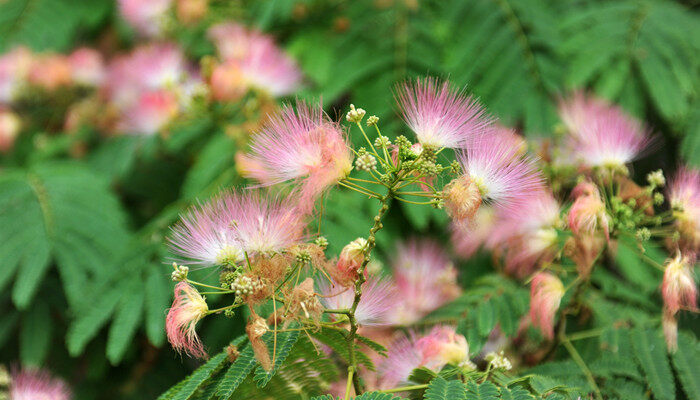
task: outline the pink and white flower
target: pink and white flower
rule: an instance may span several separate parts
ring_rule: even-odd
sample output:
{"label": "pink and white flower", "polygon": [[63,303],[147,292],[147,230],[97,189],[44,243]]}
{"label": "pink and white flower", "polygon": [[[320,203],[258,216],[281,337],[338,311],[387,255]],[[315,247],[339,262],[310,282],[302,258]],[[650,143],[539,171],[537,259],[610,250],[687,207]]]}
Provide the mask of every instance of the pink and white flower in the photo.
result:
{"label": "pink and white flower", "polygon": [[302,215],[296,210],[295,205],[289,198],[271,198],[255,190],[241,192],[226,191],[204,204],[194,207],[181,217],[181,221],[173,228],[170,242],[172,251],[183,258],[185,262],[202,266],[225,265],[232,265],[243,261],[245,252],[251,254],[279,252],[299,243],[302,239],[305,225]]}
{"label": "pink and white flower", "polygon": [[76,83],[88,86],[99,86],[102,82],[106,74],[104,62],[102,56],[97,50],[85,47],[83,47],[73,51],[68,57],[71,68],[72,76],[72,80]]}
{"label": "pink and white flower", "polygon": [[453,221],[451,225],[451,241],[457,255],[465,259],[470,258],[480,247],[484,245],[488,248],[489,237],[495,232],[500,223],[498,214],[492,206],[487,205],[480,206],[471,220]]}
{"label": "pink and white flower", "polygon": [[118,3],[120,13],[125,20],[141,35],[147,37],[154,37],[159,35],[165,30],[167,19],[167,13],[171,6],[172,0],[150,0],[146,1],[140,0],[119,0]]}
{"label": "pink and white flower", "polygon": [[530,311],[529,316],[533,325],[538,328],[546,338],[553,339],[554,335],[554,320],[562,298],[565,292],[563,284],[555,275],[547,272],[539,272],[533,277],[531,285],[530,306]]}
{"label": "pink and white flower", "polygon": [[462,92],[451,88],[448,82],[441,83],[435,78],[424,78],[398,86],[396,92],[395,97],[404,119],[407,124],[414,132],[422,145],[438,148],[464,148],[476,137],[483,134],[492,121],[483,108],[472,96],[468,96]]}
{"label": "pink and white flower", "polygon": [[197,290],[186,282],[182,281],[175,286],[174,293],[174,300],[172,305],[168,312],[166,319],[166,331],[168,339],[174,349],[180,352],[184,352],[192,357],[199,358],[206,358],[206,352],[203,345],[196,332],[196,325],[202,318],[206,316],[209,310],[207,303]]}
{"label": "pink and white flower", "polygon": [[696,252],[700,250],[700,170],[683,167],[676,173],[668,188],[668,196],[676,218],[676,224],[681,235],[681,246],[684,250]]}
{"label": "pink and white flower", "polygon": [[13,101],[21,87],[25,83],[31,66],[33,62],[33,55],[26,47],[17,47],[7,53],[0,56],[0,104],[9,104]]}
{"label": "pink and white flower", "polygon": [[391,311],[389,317],[394,324],[403,325],[411,325],[432,311],[459,296],[460,289],[456,282],[457,273],[452,263],[445,252],[437,243],[426,240],[421,241],[413,240],[405,244],[399,245],[396,253],[398,257],[394,260],[392,269],[397,292],[401,293],[402,299]]}
{"label": "pink and white flower", "polygon": [[675,257],[668,260],[666,264],[661,291],[665,307],[674,316],[681,308],[685,308],[693,310],[697,309],[697,288],[693,274],[694,256],[682,255],[680,251]]}
{"label": "pink and white flower", "polygon": [[[302,76],[301,72],[295,61],[279,48],[272,37],[256,30],[250,29],[235,23],[224,23],[212,27],[209,31],[209,36],[216,45],[219,55],[225,61],[215,68],[212,83],[212,91],[218,93],[217,100],[237,100],[249,87],[265,92],[274,97],[281,97],[292,93],[300,87]],[[228,90],[223,90],[217,86],[223,82]]]}
{"label": "pink and white flower", "polygon": [[537,194],[542,189],[542,177],[537,167],[535,160],[523,154],[521,149],[510,146],[511,138],[498,134],[498,131],[492,131],[493,135],[485,134],[471,141],[467,149],[458,152],[457,158],[464,172],[462,176],[455,179],[445,189],[445,207],[448,213],[456,220],[471,219],[483,201],[499,209],[515,208]]}
{"label": "pink and white flower", "polygon": [[21,371],[14,371],[11,375],[11,380],[9,394],[11,400],[69,400],[72,396],[70,389],[64,381],[58,378],[52,377],[50,373],[44,370],[34,369],[26,369]]}
{"label": "pink and white flower", "polygon": [[425,367],[437,372],[448,364],[459,366],[471,365],[469,358],[469,346],[464,336],[457,334],[453,327],[445,326],[435,326],[428,335],[420,337],[410,333],[409,337],[403,336],[399,338],[390,346],[387,356],[379,366],[378,371],[381,377],[380,386],[385,389],[393,388],[402,383],[406,383],[414,368]]}
{"label": "pink and white flower", "polygon": [[270,185],[293,180],[299,184],[300,203],[302,210],[309,211],[313,206],[314,201],[322,192],[342,179],[351,171],[353,156],[348,144],[346,134],[337,123],[333,122],[324,114],[320,105],[310,106],[303,102],[298,102],[296,111],[290,106],[285,106],[280,113],[272,116],[263,126],[260,132],[253,136],[250,153],[237,158],[244,175],[256,179],[263,185]]}
{"label": "pink and white flower", "polygon": [[179,109],[177,100],[175,96],[172,92],[165,90],[157,90],[159,91],[146,92],[142,93],[137,101],[131,106],[124,110],[123,117],[118,128],[119,131],[129,134],[136,134],[153,135],[163,130],[171,121],[177,117]]}
{"label": "pink and white flower", "polygon": [[605,204],[597,187],[589,181],[583,181],[576,186],[572,192],[575,200],[568,213],[568,224],[571,230],[575,235],[584,234],[594,234],[598,227],[602,228],[606,238],[609,238],[609,234],[610,218],[607,214]]}
{"label": "pink and white flower", "polygon": [[[390,280],[383,278],[371,277],[362,285],[362,295],[355,312],[355,318],[359,326],[376,326],[389,324],[388,317],[389,310],[396,304],[396,289]],[[322,298],[322,302],[327,309],[348,309],[352,306],[354,299],[354,292],[353,288],[340,287],[332,287],[326,282],[319,280],[318,284],[319,288],[319,292],[326,296]]]}
{"label": "pink and white flower", "polygon": [[651,144],[652,138],[647,128],[637,120],[625,113],[621,108],[608,104],[602,100],[589,97],[581,93],[576,93],[571,98],[560,103],[559,112],[568,129],[571,148],[581,164],[588,167],[621,167],[639,157]]}

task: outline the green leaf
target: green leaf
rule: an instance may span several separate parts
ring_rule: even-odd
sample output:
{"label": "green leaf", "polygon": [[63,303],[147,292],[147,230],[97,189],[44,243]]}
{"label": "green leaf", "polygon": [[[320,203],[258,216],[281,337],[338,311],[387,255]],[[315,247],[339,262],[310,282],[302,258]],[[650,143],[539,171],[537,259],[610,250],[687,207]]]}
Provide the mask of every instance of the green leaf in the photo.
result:
{"label": "green leaf", "polygon": [[501,398],[504,400],[535,400],[535,397],[526,390],[522,388],[518,387],[509,388],[503,387],[505,388],[501,388]]}
{"label": "green leaf", "polygon": [[376,392],[366,392],[356,397],[355,396],[355,400],[401,400],[401,398],[393,395],[391,394]]}
{"label": "green leaf", "polygon": [[681,332],[678,336],[678,349],[672,355],[673,364],[678,375],[680,381],[688,399],[700,399],[700,371],[697,364],[700,359],[700,346],[697,340],[685,332]]}
{"label": "green leaf", "polygon": [[470,381],[466,383],[467,392],[466,395],[466,400],[495,400],[499,398],[499,391],[497,387],[493,384],[488,381],[478,385],[475,381]]}
{"label": "green leaf", "polygon": [[190,398],[199,388],[228,362],[227,356],[225,352],[221,352],[212,358],[196,370],[188,377],[183,381],[185,382],[172,398],[174,400],[185,400]]}
{"label": "green leaf", "polygon": [[100,295],[96,302],[86,309],[82,310],[81,314],[76,319],[70,326],[66,335],[66,342],[69,353],[73,356],[81,354],[90,339],[91,339],[98,333],[99,329],[107,323],[113,312],[123,295],[119,289],[117,288]]}
{"label": "green leaf", "polygon": [[266,340],[270,354],[270,359],[274,361],[271,371],[265,371],[260,365],[255,372],[254,379],[258,387],[264,387],[277,372],[282,364],[286,359],[289,353],[299,337],[299,331],[291,331],[278,334],[276,342],[277,348],[274,352],[273,335],[268,333],[268,337]]}
{"label": "green leaf", "polygon": [[165,337],[165,323],[164,310],[168,308],[170,297],[170,286],[164,274],[159,272],[159,265],[151,265],[147,272],[145,298],[145,328],[149,339],[154,346],[159,346],[163,344]]}
{"label": "green leaf", "polygon": [[126,291],[115,313],[115,316],[109,332],[106,351],[108,360],[114,365],[118,364],[121,361],[128,346],[132,341],[140,322],[144,305],[144,294],[140,289],[138,282],[128,285],[134,289]]}
{"label": "green leaf", "polygon": [[466,389],[460,380],[451,380],[449,381],[439,376],[431,381],[425,392],[424,397],[425,400],[455,400],[466,399]]}
{"label": "green leaf", "polygon": [[650,388],[656,399],[663,400],[672,400],[676,398],[675,393],[675,386],[668,359],[666,353],[666,347],[664,341],[657,332],[649,330],[635,329],[630,332],[630,339],[634,350],[634,354],[639,366],[644,373],[648,387]]}
{"label": "green leaf", "polygon": [[49,306],[43,301],[36,301],[28,312],[24,313],[22,319],[22,326],[20,334],[20,358],[23,365],[31,365],[37,367],[42,366],[49,351],[53,324],[50,313]]}
{"label": "green leaf", "polygon": [[[236,148],[234,141],[228,136],[223,133],[213,137],[199,153],[195,162],[186,175],[182,188],[182,195],[186,198],[194,198],[199,195],[210,185],[217,182],[228,169],[233,171],[234,165],[233,155],[235,154]],[[223,181],[218,183],[222,185],[227,182]],[[236,174],[232,171],[231,174]]]}
{"label": "green leaf", "polygon": [[228,369],[216,389],[216,395],[222,399],[229,399],[238,387],[253,369],[257,362],[253,350],[251,346],[247,346],[239,355],[234,362]]}

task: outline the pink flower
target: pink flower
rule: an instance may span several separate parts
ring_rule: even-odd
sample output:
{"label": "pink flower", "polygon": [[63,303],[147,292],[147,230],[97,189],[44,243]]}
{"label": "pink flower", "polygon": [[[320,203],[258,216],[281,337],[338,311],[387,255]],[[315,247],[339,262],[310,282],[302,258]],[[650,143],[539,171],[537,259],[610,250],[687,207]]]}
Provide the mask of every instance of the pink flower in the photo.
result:
{"label": "pink flower", "polygon": [[[387,325],[389,322],[387,318],[389,310],[396,304],[396,289],[389,280],[375,277],[371,277],[362,285],[362,295],[357,307],[355,314],[356,321],[359,326],[370,326]],[[354,292],[353,288],[338,288],[331,287],[327,282],[319,281],[319,291],[327,297],[321,299],[327,309],[348,309],[352,306],[354,298]]]}
{"label": "pink flower", "polygon": [[106,74],[104,63],[101,55],[97,50],[84,47],[76,50],[71,53],[68,58],[71,67],[72,79],[74,82],[88,86],[97,86],[101,84]]}
{"label": "pink flower", "polygon": [[59,54],[46,54],[37,57],[31,65],[27,79],[30,84],[49,91],[52,91],[60,87],[67,86],[72,84],[72,77],[71,66],[67,57]]}
{"label": "pink flower", "polygon": [[405,244],[399,245],[396,254],[398,255],[393,263],[393,273],[396,284],[397,292],[401,294],[402,300],[391,310],[390,318],[394,324],[405,325],[413,324],[432,311],[452,300],[459,295],[460,289],[456,282],[457,272],[444,251],[437,243],[427,240],[418,241],[412,240]]}
{"label": "pink flower", "polygon": [[545,272],[539,272],[533,277],[531,285],[530,308],[529,316],[534,326],[538,327],[545,337],[551,340],[554,336],[554,319],[562,298],[565,292],[563,284],[555,275]]}
{"label": "pink flower", "polygon": [[485,205],[479,207],[472,219],[458,220],[453,221],[451,225],[451,238],[452,244],[457,255],[465,259],[470,258],[482,245],[487,244],[488,248],[488,239],[499,225],[498,214],[491,205]]}
{"label": "pink flower", "polygon": [[693,275],[693,268],[694,260],[692,256],[684,255],[679,252],[675,258],[668,260],[666,264],[665,269],[662,286],[662,294],[666,309],[674,316],[681,308],[696,309],[697,299],[697,289]]}
{"label": "pink flower", "polygon": [[530,197],[535,196],[542,187],[542,176],[538,170],[534,159],[522,154],[522,149],[511,146],[512,139],[494,130],[472,141],[466,150],[458,152],[457,157],[464,174],[448,185],[445,189],[445,208],[453,218],[459,220],[473,217],[476,211],[483,201],[500,209],[515,208],[527,201]]}
{"label": "pink flower", "polygon": [[683,250],[697,252],[700,248],[700,171],[696,169],[691,169],[683,166],[672,179],[668,189],[668,196],[676,218],[676,224],[681,235],[681,246]]}
{"label": "pink flower", "polygon": [[677,321],[674,315],[670,312],[664,311],[662,318],[662,327],[668,351],[673,353],[673,352],[677,351],[678,325]]}
{"label": "pink flower", "polygon": [[165,27],[167,13],[173,0],[150,0],[146,1],[140,0],[119,0],[118,3],[120,12],[123,18],[140,34],[147,37],[154,37],[160,35]]}
{"label": "pink flower", "polygon": [[448,82],[441,83],[435,78],[424,78],[398,86],[396,92],[395,97],[403,117],[407,124],[414,132],[422,145],[440,148],[464,148],[477,136],[481,135],[492,122],[481,105],[472,97],[451,88]]}
{"label": "pink flower", "polygon": [[589,167],[601,166],[614,167],[620,167],[636,159],[650,144],[652,139],[647,129],[638,121],[625,113],[622,109],[608,104],[602,100],[589,97],[577,92],[569,99],[560,103],[559,112],[569,131],[569,139],[577,157],[582,164]]}
{"label": "pink flower", "polygon": [[33,55],[26,47],[17,47],[9,52],[0,56],[0,104],[10,104],[16,96],[18,91],[25,82],[31,66],[33,62]]}
{"label": "pink flower", "polygon": [[464,337],[456,333],[454,327],[444,326],[435,326],[428,335],[420,337],[412,334],[398,338],[390,347],[387,356],[379,366],[378,371],[381,377],[381,388],[393,388],[402,383],[406,383],[412,371],[416,368],[425,367],[437,372],[448,363],[457,366],[470,364],[468,343]]}
{"label": "pink flower", "polygon": [[[274,97],[284,96],[292,93],[297,90],[301,83],[302,75],[295,61],[284,53],[275,43],[273,38],[256,30],[250,30],[241,25],[233,23],[224,23],[212,27],[209,31],[209,36],[214,42],[220,55],[225,62],[222,66],[215,71],[216,80],[212,79],[212,90],[219,91],[219,100],[236,100],[240,95],[234,96],[245,89],[254,88],[267,93]],[[228,90],[229,96],[224,96],[222,91],[216,86],[216,82],[226,82],[229,88],[238,88],[234,91]]]}
{"label": "pink flower", "polygon": [[181,217],[181,221],[173,227],[170,242],[172,251],[182,257],[189,263],[205,266],[222,265],[232,265],[244,261],[244,252],[251,254],[275,252],[281,251],[301,242],[305,224],[302,216],[295,208],[295,204],[288,198],[271,198],[254,189],[242,192],[224,191],[207,203],[194,207]]}
{"label": "pink flower", "polygon": [[264,185],[271,185],[294,179],[299,186],[301,209],[306,212],[311,209],[316,198],[326,189],[345,177],[352,169],[353,156],[348,144],[345,132],[324,114],[320,105],[309,106],[303,102],[298,102],[296,113],[291,106],[285,106],[279,114],[270,117],[260,132],[253,136],[250,154],[239,157],[239,163],[244,175],[256,179]]}
{"label": "pink flower", "polygon": [[0,152],[4,153],[12,149],[16,138],[20,132],[21,126],[21,122],[18,116],[14,112],[0,108]]}
{"label": "pink flower", "polygon": [[505,267],[506,271],[517,276],[522,277],[529,275],[540,263],[548,261],[554,256],[558,237],[556,229],[560,222],[560,205],[549,192],[541,191],[526,201],[520,208],[506,210],[501,213],[498,224],[488,239],[490,246],[500,248],[505,254]]}
{"label": "pink flower", "polygon": [[365,258],[365,251],[367,244],[367,240],[363,238],[359,238],[346,245],[341,251],[340,256],[333,269],[329,271],[335,283],[345,287],[349,287],[353,286],[358,277],[358,271]]}
{"label": "pink flower", "polygon": [[9,395],[11,400],[69,400],[72,396],[70,390],[64,381],[58,378],[52,377],[50,373],[44,370],[34,369],[27,369],[20,371],[12,371]]}
{"label": "pink flower", "polygon": [[164,129],[169,123],[177,117],[179,108],[176,97],[172,92],[165,90],[149,92],[143,92],[137,102],[124,111],[123,118],[119,127],[119,130],[125,133],[132,134],[153,135]]}
{"label": "pink flower", "polygon": [[568,218],[568,224],[572,232],[576,235],[587,233],[588,234],[594,234],[599,225],[603,230],[607,238],[609,238],[609,230],[610,218],[607,214],[605,204],[597,187],[590,182],[584,181],[576,186],[572,192],[576,198],[569,211]]}
{"label": "pink flower", "polygon": [[168,339],[174,349],[179,352],[183,351],[192,357],[199,358],[205,358],[206,354],[203,345],[196,332],[196,325],[202,318],[206,316],[209,309],[205,299],[201,296],[197,290],[186,282],[182,281],[175,286],[174,293],[174,300],[172,305],[168,312],[166,319],[166,331]]}

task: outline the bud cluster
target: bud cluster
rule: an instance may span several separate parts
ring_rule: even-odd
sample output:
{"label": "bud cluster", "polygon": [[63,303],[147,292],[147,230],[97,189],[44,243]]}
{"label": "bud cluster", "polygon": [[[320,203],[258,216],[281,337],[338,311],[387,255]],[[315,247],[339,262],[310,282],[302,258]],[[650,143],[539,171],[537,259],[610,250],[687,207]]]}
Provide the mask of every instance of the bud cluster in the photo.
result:
{"label": "bud cluster", "polygon": [[246,296],[251,294],[258,290],[263,288],[264,285],[262,283],[259,279],[251,279],[250,277],[242,275],[236,278],[231,285],[231,289],[234,291],[237,296]]}
{"label": "bud cluster", "polygon": [[178,266],[177,263],[173,262],[173,266],[174,270],[171,274],[171,278],[174,282],[178,282],[186,280],[189,270],[190,269],[186,266]]}
{"label": "bud cluster", "polygon": [[365,109],[359,108],[355,108],[354,104],[349,105],[351,109],[346,115],[346,117],[347,121],[355,123],[360,123],[364,117],[366,113]]}

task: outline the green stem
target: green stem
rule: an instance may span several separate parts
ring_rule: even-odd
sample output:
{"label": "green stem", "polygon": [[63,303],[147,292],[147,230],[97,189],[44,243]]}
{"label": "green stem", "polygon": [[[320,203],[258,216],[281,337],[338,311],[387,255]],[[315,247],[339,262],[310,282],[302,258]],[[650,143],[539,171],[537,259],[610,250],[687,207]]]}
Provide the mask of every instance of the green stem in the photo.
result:
{"label": "green stem", "polygon": [[569,339],[566,335],[562,334],[561,342],[570,354],[573,359],[580,368],[586,377],[587,380],[595,392],[595,396],[597,400],[602,400],[603,398],[599,388],[590,370],[578,352],[575,348],[571,343]]}
{"label": "green stem", "polygon": [[391,389],[383,390],[378,391],[381,393],[394,393],[408,391],[424,389],[428,387],[428,384],[421,384],[417,385],[414,385],[395,388]]}

